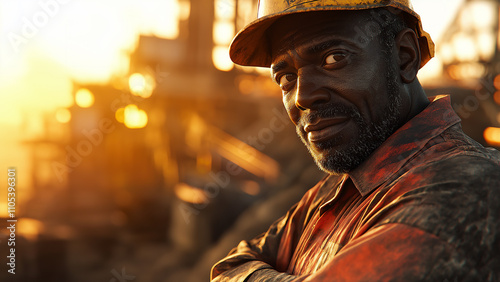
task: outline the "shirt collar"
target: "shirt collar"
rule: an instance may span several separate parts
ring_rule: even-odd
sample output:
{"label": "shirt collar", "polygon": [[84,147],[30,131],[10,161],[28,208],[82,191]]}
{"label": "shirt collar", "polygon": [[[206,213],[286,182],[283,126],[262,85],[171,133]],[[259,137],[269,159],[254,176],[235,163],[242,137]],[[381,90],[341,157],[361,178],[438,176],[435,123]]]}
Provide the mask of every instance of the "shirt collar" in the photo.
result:
{"label": "shirt collar", "polygon": [[395,173],[412,157],[420,150],[433,138],[439,135],[448,128],[460,122],[460,118],[456,114],[451,106],[450,97],[445,95],[441,95],[429,98],[430,104],[421,112],[400,128],[394,133],[378,148],[372,153],[370,157],[355,169],[347,174],[363,197],[372,191],[388,179]]}

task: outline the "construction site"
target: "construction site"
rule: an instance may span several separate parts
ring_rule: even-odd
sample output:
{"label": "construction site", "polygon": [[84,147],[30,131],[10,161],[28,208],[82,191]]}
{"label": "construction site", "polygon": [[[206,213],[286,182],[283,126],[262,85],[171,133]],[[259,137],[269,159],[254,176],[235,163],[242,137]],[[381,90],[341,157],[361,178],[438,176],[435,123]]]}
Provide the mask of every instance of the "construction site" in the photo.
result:
{"label": "construction site", "polygon": [[[30,193],[17,203],[16,274],[17,281],[207,281],[213,264],[226,255],[241,239],[250,239],[265,231],[271,223],[284,214],[310,188],[325,175],[318,168],[297,135],[282,104],[281,90],[271,79],[268,70],[236,66],[228,58],[227,49],[237,31],[254,19],[257,13],[257,0],[179,0],[178,34],[173,40],[150,35],[141,35],[134,50],[129,55],[128,74],[113,76],[107,83],[72,82],[73,106],[43,115],[42,132],[35,138],[25,138],[21,145],[26,149],[30,171]],[[464,132],[483,145],[500,148],[500,0],[468,0],[463,2],[442,37],[436,43],[442,75],[423,81],[427,96],[450,94],[454,109],[461,118]],[[2,213],[0,242],[5,242],[9,236],[7,214]],[[1,243],[0,254],[7,253],[8,245]],[[2,271],[0,279],[7,282],[8,273]],[[2,255],[3,266],[9,259]]]}

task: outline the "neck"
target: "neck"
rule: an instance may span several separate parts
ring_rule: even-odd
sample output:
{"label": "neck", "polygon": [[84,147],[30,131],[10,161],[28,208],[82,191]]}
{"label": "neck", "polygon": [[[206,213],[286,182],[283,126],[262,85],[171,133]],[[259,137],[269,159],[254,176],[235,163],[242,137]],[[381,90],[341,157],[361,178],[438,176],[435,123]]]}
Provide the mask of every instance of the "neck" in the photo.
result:
{"label": "neck", "polygon": [[412,83],[405,85],[405,89],[410,97],[410,102],[408,114],[405,119],[405,122],[407,122],[426,108],[430,103],[418,79],[415,79]]}

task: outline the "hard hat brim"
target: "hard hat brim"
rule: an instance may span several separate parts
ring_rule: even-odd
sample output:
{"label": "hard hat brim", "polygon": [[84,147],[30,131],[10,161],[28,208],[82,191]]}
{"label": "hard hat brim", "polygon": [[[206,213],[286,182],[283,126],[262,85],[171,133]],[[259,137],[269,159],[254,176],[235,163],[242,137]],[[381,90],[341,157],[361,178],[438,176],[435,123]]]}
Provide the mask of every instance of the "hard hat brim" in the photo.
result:
{"label": "hard hat brim", "polygon": [[[270,27],[279,19],[288,15],[307,12],[326,11],[334,11],[357,10],[377,8],[373,6],[367,6],[366,8],[352,7],[325,6],[313,7],[308,8],[292,9],[282,12],[264,16],[252,22],[245,27],[236,35],[231,44],[229,50],[230,59],[235,63],[243,66],[270,67],[272,62],[271,49],[271,41],[267,33]],[[434,55],[434,44],[429,34],[423,30],[419,15],[412,11],[407,11],[404,8],[403,12],[413,18],[416,23],[415,31],[419,41],[421,57],[421,61],[420,68],[424,66]],[[380,7],[388,7],[386,5]],[[400,9],[402,7],[394,7]]]}

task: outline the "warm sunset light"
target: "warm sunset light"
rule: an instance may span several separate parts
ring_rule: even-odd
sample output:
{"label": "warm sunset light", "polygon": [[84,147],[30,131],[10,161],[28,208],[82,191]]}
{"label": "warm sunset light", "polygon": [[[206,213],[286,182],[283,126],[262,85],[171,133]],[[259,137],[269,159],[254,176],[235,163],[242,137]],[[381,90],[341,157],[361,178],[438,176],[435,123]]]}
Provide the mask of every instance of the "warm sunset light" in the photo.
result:
{"label": "warm sunset light", "polygon": [[143,98],[148,98],[152,95],[154,88],[155,84],[154,79],[150,76],[152,75],[145,75],[138,73],[133,73],[129,78],[129,87],[132,94]]}
{"label": "warm sunset light", "polygon": [[499,105],[500,105],[500,75],[498,75],[494,78],[493,85],[497,91],[495,92],[493,97],[495,102]]}
{"label": "warm sunset light", "polygon": [[71,113],[68,109],[64,108],[62,109],[57,110],[56,115],[56,120],[61,123],[68,123],[71,119]]}
{"label": "warm sunset light", "polygon": [[34,240],[38,239],[38,237],[44,230],[44,224],[40,221],[35,219],[27,218],[23,218],[19,220],[18,225],[19,233],[23,235],[25,237],[30,240]]}
{"label": "warm sunset light", "polygon": [[416,1],[412,1],[414,7],[421,17],[424,29],[429,33],[436,44],[436,57],[427,63],[418,73],[419,79],[424,83],[428,80],[441,76],[443,71],[442,64],[454,59],[455,55],[454,45],[450,44],[443,44],[441,38],[451,22],[454,18],[456,12],[464,0],[445,1],[425,0],[418,0]]}
{"label": "warm sunset light", "polygon": [[456,51],[456,55],[458,52],[460,55],[460,60],[467,61],[471,61],[477,59],[477,51],[476,46],[473,41],[471,41],[467,35],[459,33],[453,38],[453,48],[458,51]]}
{"label": "warm sunset light", "polygon": [[125,126],[132,129],[143,128],[147,125],[148,121],[148,117],[145,111],[141,110],[135,105],[131,104],[131,105],[126,106],[124,110],[124,122]]}
{"label": "warm sunset light", "polygon": [[138,93],[141,93],[146,87],[147,86],[145,77],[141,74],[139,73],[135,73],[131,75],[129,79],[129,86],[132,93],[133,94],[139,96]]}
{"label": "warm sunset light", "polygon": [[494,96],[494,100],[499,106],[500,104],[500,91],[497,91],[495,92],[493,98]]}
{"label": "warm sunset light", "polygon": [[241,188],[244,192],[250,195],[256,196],[261,192],[261,188],[259,184],[257,182],[253,181],[245,181]]}
{"label": "warm sunset light", "polygon": [[200,204],[204,203],[208,201],[208,198],[202,190],[202,189],[197,188],[184,183],[181,183],[177,184],[174,190],[175,191],[175,195],[180,199],[186,202],[196,204]]}
{"label": "warm sunset light", "polygon": [[500,146],[500,128],[492,127],[488,127],[484,132],[484,137],[485,139],[490,145],[495,146]]}
{"label": "warm sunset light", "polygon": [[500,75],[497,75],[494,79],[494,87],[498,90],[500,90]]}
{"label": "warm sunset light", "polygon": [[228,50],[229,45],[235,33],[235,29],[234,20],[236,16],[234,7],[235,8],[236,4],[235,0],[216,0],[214,4],[215,12],[215,18],[213,26],[213,36],[214,46],[212,52],[212,60],[216,69],[223,71],[229,71],[233,69],[234,65],[229,57]]}
{"label": "warm sunset light", "polygon": [[216,46],[218,47],[214,47],[212,55],[213,62],[215,66],[218,70],[225,71],[229,71],[233,69],[234,65],[230,59],[228,52],[228,48],[223,46]]}
{"label": "warm sunset light", "polygon": [[[337,207],[350,208],[361,203],[352,180],[346,185],[343,176],[329,177],[319,170],[313,159],[329,161],[329,157],[315,150],[309,152],[295,132],[296,126],[289,117],[301,113],[292,102],[284,106],[282,92],[271,76],[269,68],[236,65],[229,58],[229,47],[235,35],[258,17],[259,0],[0,0],[0,179],[4,193],[0,193],[0,244],[4,260],[0,281],[11,281],[15,270],[15,281],[170,281],[205,282],[210,275],[210,267],[242,239],[249,239],[264,230],[307,192],[300,210],[291,210],[291,227],[283,239],[287,251],[279,269],[297,270],[301,266],[285,265],[292,254],[298,264],[304,261],[300,253],[293,254],[294,245],[302,229],[310,226],[311,239],[321,227],[301,223],[296,231],[293,217],[316,213],[316,200],[304,202],[321,188],[317,198],[325,201],[334,196],[328,189],[348,187]],[[416,144],[433,139],[437,128],[444,131],[454,108],[461,120],[463,131],[480,144],[500,148],[500,0],[411,0],[425,30],[435,42],[435,57],[418,70],[418,82],[412,72],[403,80],[392,81],[395,91],[419,100],[442,94],[449,96],[433,103],[417,115],[421,107],[401,107],[402,114],[395,117],[398,125],[410,129],[428,116],[437,124],[425,122],[428,134],[418,128],[404,140]],[[377,73],[399,60],[386,60],[383,67],[372,65],[389,53],[378,46],[363,56],[367,44],[392,24],[381,12],[364,19],[369,13],[337,12],[345,14],[330,25],[339,27],[338,48],[316,43],[333,34],[321,29],[300,30],[288,39],[277,36],[266,42],[277,19],[262,23],[271,30],[256,34],[238,52],[242,59],[247,51],[289,39],[281,51],[293,53],[306,40],[312,41],[313,61],[287,67],[286,71],[298,71],[295,95],[308,96],[302,79],[309,80],[319,93],[328,94],[315,119],[337,103],[353,106],[370,117],[371,102],[361,97],[369,92],[385,101],[380,81],[390,81],[392,73]],[[344,135],[358,132],[355,127],[323,129],[330,122],[319,124],[309,115],[312,134],[308,137],[312,143],[346,142]],[[348,55],[347,60],[320,73],[323,56],[337,51]],[[265,0],[289,4],[286,14],[303,3],[329,1],[300,0]],[[334,243],[327,254],[305,251],[328,265],[328,254],[335,255],[339,249]],[[365,175],[377,178],[396,173],[393,169]],[[383,164],[386,156],[369,158],[368,163]],[[330,78],[344,79],[338,87],[329,87]],[[319,211],[335,210],[337,202],[331,202]],[[471,277],[491,277],[486,273],[473,271]],[[401,232],[403,240],[406,235],[404,229],[392,228],[391,232]],[[417,116],[407,124],[408,111]],[[364,142],[381,141],[369,135]],[[469,266],[488,267],[477,264],[471,258]],[[355,242],[344,240],[339,247]],[[8,245],[14,235],[16,245]],[[277,59],[273,52],[264,56]],[[344,42],[347,37],[359,42]],[[413,262],[420,254],[408,257]],[[354,93],[362,98],[346,97]],[[324,229],[326,235],[336,231]]]}
{"label": "warm sunset light", "polygon": [[229,22],[220,22],[214,24],[214,28],[213,32],[214,42],[215,43],[219,45],[226,45],[230,44],[234,35],[234,33],[235,27],[233,23]]}
{"label": "warm sunset light", "polygon": [[203,151],[197,155],[196,162],[197,171],[202,174],[204,174],[209,173],[212,167],[212,155],[209,153],[211,152]]}
{"label": "warm sunset light", "polygon": [[75,95],[75,100],[76,104],[80,107],[85,108],[91,107],[94,103],[95,99],[93,93],[89,90],[84,88],[78,90]]}
{"label": "warm sunset light", "polygon": [[8,217],[8,205],[6,199],[0,202],[0,217],[4,217],[2,218]]}
{"label": "warm sunset light", "polygon": [[124,108],[120,108],[116,110],[115,114],[115,118],[118,122],[123,123],[124,123],[125,117],[125,110]]}

